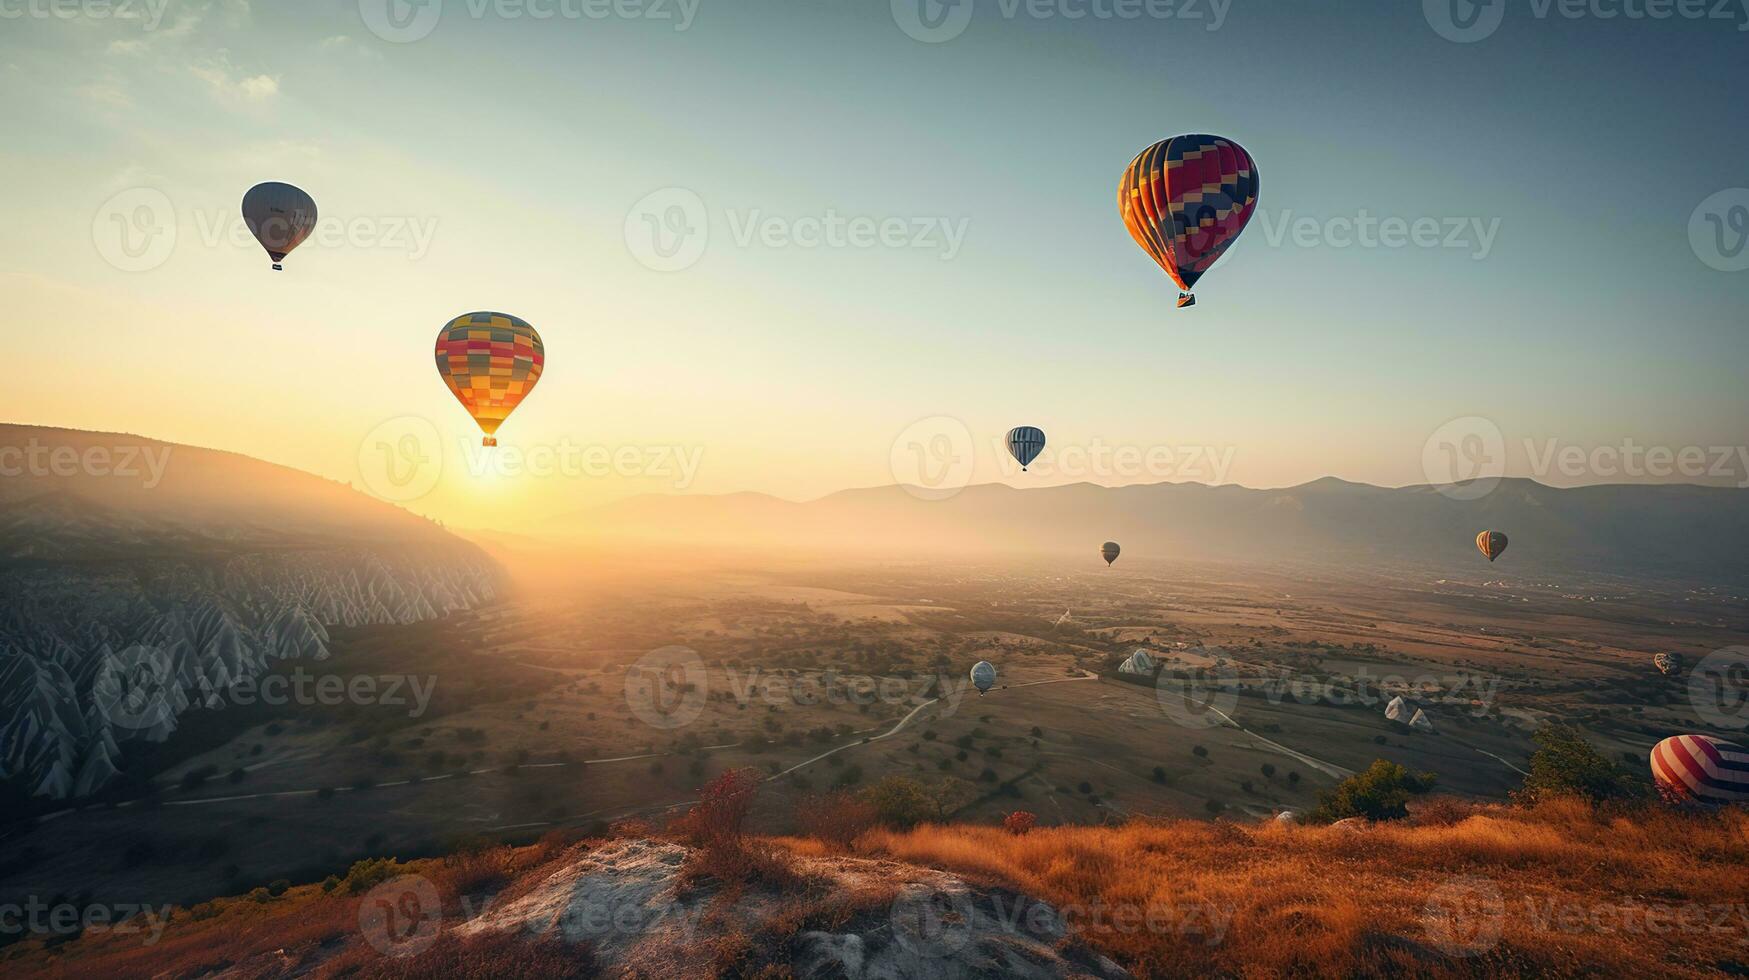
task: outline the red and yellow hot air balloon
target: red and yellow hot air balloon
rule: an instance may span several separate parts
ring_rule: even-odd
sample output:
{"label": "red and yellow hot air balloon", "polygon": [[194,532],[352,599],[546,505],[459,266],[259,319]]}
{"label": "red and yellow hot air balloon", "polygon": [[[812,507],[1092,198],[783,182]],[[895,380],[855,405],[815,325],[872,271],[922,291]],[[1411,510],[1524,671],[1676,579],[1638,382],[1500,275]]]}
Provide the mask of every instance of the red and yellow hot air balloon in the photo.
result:
{"label": "red and yellow hot air balloon", "polygon": [[449,389],[474,418],[484,434],[483,446],[496,446],[495,432],[539,381],[544,365],[544,344],[532,325],[517,317],[497,312],[478,312],[460,315],[441,328],[436,345],[436,366]]}
{"label": "red and yellow hot air balloon", "polygon": [[1492,562],[1506,549],[1508,542],[1507,536],[1503,532],[1488,530],[1484,530],[1477,535],[1476,544],[1479,551]]}
{"label": "red and yellow hot air balloon", "polygon": [[1256,210],[1259,188],[1257,167],[1249,154],[1234,141],[1213,135],[1194,134],[1169,137],[1139,152],[1120,177],[1119,212],[1132,237],[1181,289],[1178,307],[1194,306],[1195,298],[1190,291],[1200,277],[1214,265],[1238,237]]}

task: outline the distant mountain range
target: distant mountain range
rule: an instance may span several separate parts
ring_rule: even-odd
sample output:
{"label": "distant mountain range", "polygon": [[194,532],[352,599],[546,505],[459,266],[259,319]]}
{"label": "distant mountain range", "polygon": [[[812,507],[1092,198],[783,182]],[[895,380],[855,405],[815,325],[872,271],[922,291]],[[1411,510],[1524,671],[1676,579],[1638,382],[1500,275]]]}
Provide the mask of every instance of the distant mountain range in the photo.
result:
{"label": "distant mountain range", "polygon": [[164,741],[186,711],[222,706],[226,688],[269,671],[276,659],[328,657],[328,626],[415,622],[486,602],[501,588],[501,570],[479,549],[424,519],[313,475],[233,454],[115,434],[0,424],[0,736],[0,777],[30,796],[61,798],[94,795],[116,778],[130,741]]}
{"label": "distant mountain range", "polygon": [[1489,489],[1478,486],[1384,488],[1327,478],[1283,490],[1168,482],[1112,488],[1084,484],[1022,490],[997,484],[971,486],[945,499],[927,499],[902,486],[847,490],[801,504],[759,494],[637,497],[570,515],[555,525],[597,538],[633,538],[729,547],[765,542],[824,553],[839,551],[1080,555],[1096,567],[1101,542],[1116,539],[1124,548],[1119,563],[1181,558],[1370,563],[1473,572],[1490,567],[1473,542],[1483,528],[1506,532],[1511,544],[1492,568],[1500,574],[1588,574],[1692,583],[1749,582],[1749,490],[1680,485],[1614,485],[1559,489],[1524,479],[1503,479]]}

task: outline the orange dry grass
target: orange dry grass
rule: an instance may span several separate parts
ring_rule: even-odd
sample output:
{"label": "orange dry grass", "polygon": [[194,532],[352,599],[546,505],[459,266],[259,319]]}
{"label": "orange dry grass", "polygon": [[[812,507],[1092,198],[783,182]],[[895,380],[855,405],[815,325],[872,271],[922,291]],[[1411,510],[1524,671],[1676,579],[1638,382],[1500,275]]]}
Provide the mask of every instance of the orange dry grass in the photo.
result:
{"label": "orange dry grass", "polygon": [[1653,808],[1622,815],[1599,814],[1580,803],[1561,802],[1527,810],[1496,806],[1442,804],[1430,820],[1362,829],[1137,821],[1121,826],[1040,828],[1020,837],[993,827],[925,826],[903,833],[875,831],[862,838],[859,849],[1008,884],[1059,906],[1080,936],[1143,976],[1462,976],[1573,975],[1702,976],[1749,963],[1749,816],[1740,811],[1701,815]]}

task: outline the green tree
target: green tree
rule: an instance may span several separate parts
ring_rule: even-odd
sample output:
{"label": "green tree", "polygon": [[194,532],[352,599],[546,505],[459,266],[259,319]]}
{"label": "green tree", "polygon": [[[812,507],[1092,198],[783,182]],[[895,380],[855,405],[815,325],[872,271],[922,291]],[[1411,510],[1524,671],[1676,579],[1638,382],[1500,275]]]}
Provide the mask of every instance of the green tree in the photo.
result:
{"label": "green tree", "polygon": [[1311,821],[1327,823],[1350,817],[1360,817],[1372,820],[1399,820],[1407,815],[1407,801],[1411,796],[1423,794],[1432,789],[1436,778],[1432,772],[1416,773],[1398,764],[1379,758],[1365,771],[1347,778],[1332,790],[1320,794],[1320,805],[1310,816]]}
{"label": "green tree", "polygon": [[907,829],[934,816],[937,812],[936,801],[921,783],[903,776],[889,776],[864,790],[861,798],[874,808],[877,817],[882,824],[900,829]]}
{"label": "green tree", "polygon": [[1593,803],[1640,798],[1646,794],[1646,786],[1623,766],[1606,758],[1591,745],[1578,727],[1562,722],[1549,722],[1540,727],[1531,737],[1540,746],[1532,756],[1523,787],[1515,796],[1519,801],[1530,804],[1560,797],[1580,797]]}

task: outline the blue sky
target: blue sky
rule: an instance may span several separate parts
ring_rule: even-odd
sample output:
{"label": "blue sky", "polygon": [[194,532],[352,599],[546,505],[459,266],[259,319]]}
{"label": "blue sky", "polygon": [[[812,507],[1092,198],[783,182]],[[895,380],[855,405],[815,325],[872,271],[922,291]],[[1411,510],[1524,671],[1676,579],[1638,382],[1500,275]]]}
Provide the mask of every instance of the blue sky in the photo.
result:
{"label": "blue sky", "polygon": [[[1554,483],[1613,482],[1608,473],[1536,472],[1525,446],[1742,446],[1749,413],[1749,272],[1714,268],[1689,240],[1698,205],[1748,204],[1749,138],[1740,103],[1749,81],[1749,15],[1629,17],[1636,4],[1244,3],[997,2],[924,10],[964,29],[932,44],[904,32],[914,3],[623,0],[618,8],[572,0],[462,0],[397,10],[430,32],[400,43],[372,31],[378,0],[142,2],[107,17],[96,0],[47,16],[46,0],[0,0],[0,73],[8,93],[0,173],[11,219],[0,229],[0,283],[22,317],[1,328],[27,380],[6,399],[9,420],[129,431],[243,452],[354,480],[360,443],[381,419],[416,415],[459,444],[470,426],[430,369],[430,342],[445,319],[478,308],[517,312],[547,338],[550,373],[502,434],[531,443],[693,446],[706,454],[694,481],[607,478],[480,488],[449,480],[421,505],[457,516],[512,499],[534,508],[652,489],[761,490],[797,497],[894,480],[894,439],[921,417],[962,421],[977,447],[977,478],[1012,479],[989,446],[1009,424],[1040,424],[1058,445],[1207,446],[1231,453],[1223,472],[1142,474],[1282,486],[1328,474],[1390,485],[1423,482],[1429,437],[1454,417],[1482,417],[1503,435],[1510,470]],[[1142,146],[1179,132],[1215,132],[1241,142],[1259,163],[1262,211],[1188,311],[1173,310],[1174,289],[1125,234],[1114,205],[1118,172]],[[263,178],[300,183],[341,226],[271,279],[255,246],[223,235],[243,189]],[[103,239],[110,201],[143,188],[162,193],[175,213],[176,247],[148,270],[118,269]],[[633,241],[647,194],[679,187],[702,203],[709,241],[685,269],[652,269]],[[808,247],[795,238],[827,215],[904,224],[902,246]],[[1352,223],[1433,221],[1439,245],[1349,245]],[[1472,43],[1441,36],[1450,10],[1500,19]],[[1130,475],[1063,470],[1062,476],[1126,483]]]}

